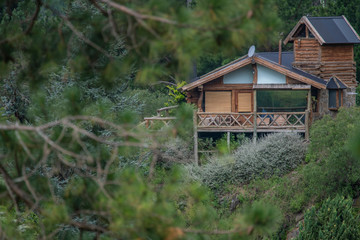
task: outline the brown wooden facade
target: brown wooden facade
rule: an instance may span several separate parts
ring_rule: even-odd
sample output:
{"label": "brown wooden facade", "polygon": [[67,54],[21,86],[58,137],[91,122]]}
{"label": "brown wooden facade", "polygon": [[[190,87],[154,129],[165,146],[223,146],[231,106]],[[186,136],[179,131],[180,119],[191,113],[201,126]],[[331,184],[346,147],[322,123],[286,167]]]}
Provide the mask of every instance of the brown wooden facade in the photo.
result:
{"label": "brown wooden facade", "polygon": [[[294,66],[321,78],[329,80],[334,75],[341,79],[341,81],[350,87],[357,87],[356,76],[356,64],[354,60],[354,43],[338,43],[326,44],[326,41],[322,38],[317,29],[313,27],[309,20],[305,17],[303,17],[284,41],[285,45],[289,42],[293,42],[294,60]],[[355,31],[353,32],[358,37]]]}

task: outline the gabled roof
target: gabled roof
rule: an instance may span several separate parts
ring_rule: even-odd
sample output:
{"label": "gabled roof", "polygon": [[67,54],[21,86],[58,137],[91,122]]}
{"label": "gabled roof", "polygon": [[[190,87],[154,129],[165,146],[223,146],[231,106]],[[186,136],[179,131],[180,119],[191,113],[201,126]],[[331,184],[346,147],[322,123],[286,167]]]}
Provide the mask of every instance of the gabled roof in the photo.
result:
{"label": "gabled roof", "polygon": [[334,76],[332,77],[331,77],[329,81],[328,81],[326,86],[328,90],[329,89],[344,89],[348,88],[346,84],[345,84],[339,79],[335,76]]}
{"label": "gabled roof", "polygon": [[264,52],[262,53],[257,53],[252,57],[245,56],[234,61],[228,64],[218,68],[196,79],[190,83],[180,88],[185,91],[190,90],[194,88],[209,82],[233,71],[240,68],[252,63],[256,63],[264,66],[274,70],[285,75],[318,88],[325,89],[326,87],[326,81],[322,79],[301,70],[293,67],[291,64],[294,60],[293,52],[282,52],[282,65],[278,64],[278,52]]}
{"label": "gabled roof", "polygon": [[319,42],[321,45],[326,44],[356,44],[360,43],[360,37],[353,28],[348,21],[345,16],[323,17],[309,17],[303,16],[297,24],[289,34],[284,41],[284,44],[288,43],[293,41],[293,37],[294,35],[302,24],[306,25],[310,31]]}

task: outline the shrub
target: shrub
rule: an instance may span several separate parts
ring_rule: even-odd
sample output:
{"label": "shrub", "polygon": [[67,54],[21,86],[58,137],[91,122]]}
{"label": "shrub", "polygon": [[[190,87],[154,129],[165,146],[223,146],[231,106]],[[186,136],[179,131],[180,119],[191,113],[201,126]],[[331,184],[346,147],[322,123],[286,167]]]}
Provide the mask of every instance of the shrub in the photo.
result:
{"label": "shrub", "polygon": [[305,177],[311,190],[317,192],[320,197],[339,194],[346,195],[356,195],[360,189],[360,170],[358,166],[360,165],[360,158],[355,158],[350,146],[353,141],[352,137],[356,131],[356,126],[360,117],[360,108],[349,108],[340,110],[335,119],[326,116],[322,119],[313,123],[310,134],[311,140],[307,157],[311,163],[306,166]]}
{"label": "shrub", "polygon": [[248,141],[239,147],[232,156],[218,159],[211,159],[207,165],[203,166],[200,170],[196,171],[192,170],[193,174],[200,174],[202,181],[208,186],[213,189],[217,189],[226,183],[247,183],[254,178],[263,177],[267,178],[273,175],[284,175],[298,166],[304,158],[306,146],[302,139],[299,135],[292,133],[280,133],[266,136],[255,143]]}
{"label": "shrub", "polygon": [[312,208],[305,214],[303,223],[300,227],[300,233],[297,239],[301,240],[326,239],[360,239],[360,233],[358,223],[358,217],[354,213],[352,206],[352,200],[348,199],[343,199],[345,198],[341,196],[337,196],[333,199],[326,199],[323,203],[318,209],[314,207]]}
{"label": "shrub", "polygon": [[306,149],[306,147],[300,135],[293,133],[280,133],[276,134],[272,134],[260,140],[257,144],[251,143],[244,145],[237,150],[234,155],[235,161],[234,169],[235,173],[234,177],[246,182],[260,175],[267,178],[275,174],[278,175],[283,175],[294,169],[303,161]]}
{"label": "shrub", "polygon": [[191,147],[191,143],[187,142],[182,139],[178,137],[175,138],[172,138],[165,143],[160,152],[160,162],[165,163],[163,164],[168,165],[170,163],[188,163],[193,162],[194,157],[193,152]]}
{"label": "shrub", "polygon": [[230,136],[230,147],[229,149],[227,138],[227,134],[224,134],[221,138],[216,141],[216,147],[219,153],[225,155],[223,154],[228,154],[233,152],[244,142],[246,138],[244,134],[235,134],[231,133]]}

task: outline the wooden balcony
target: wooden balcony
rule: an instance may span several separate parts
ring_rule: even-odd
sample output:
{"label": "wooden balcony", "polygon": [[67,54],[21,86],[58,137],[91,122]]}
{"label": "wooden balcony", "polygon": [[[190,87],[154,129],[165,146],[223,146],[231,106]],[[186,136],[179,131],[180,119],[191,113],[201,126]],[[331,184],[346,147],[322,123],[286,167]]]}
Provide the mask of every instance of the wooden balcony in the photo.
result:
{"label": "wooden balcony", "polygon": [[230,113],[196,112],[196,124],[198,132],[278,132],[285,131],[306,132],[309,120],[309,115],[307,111],[305,112],[265,112],[257,113],[253,112],[249,113]]}

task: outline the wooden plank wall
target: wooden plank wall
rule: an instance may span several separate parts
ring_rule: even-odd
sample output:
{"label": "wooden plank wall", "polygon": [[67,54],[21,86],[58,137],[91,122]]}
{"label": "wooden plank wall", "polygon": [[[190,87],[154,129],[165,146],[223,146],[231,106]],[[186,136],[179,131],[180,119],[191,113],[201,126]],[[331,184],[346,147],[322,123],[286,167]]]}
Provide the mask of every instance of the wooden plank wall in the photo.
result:
{"label": "wooden plank wall", "polygon": [[294,66],[328,81],[334,74],[346,84],[351,87],[357,86],[356,79],[356,65],[354,61],[354,50],[352,44],[325,45],[321,46],[316,39],[308,39],[302,38],[294,40]]}
{"label": "wooden plank wall", "polygon": [[315,38],[311,39],[298,39],[294,40],[294,61],[297,62],[314,62],[319,61],[320,51],[320,45],[317,40]]}
{"label": "wooden plank wall", "polygon": [[326,62],[331,62],[338,61],[342,62],[347,61],[353,61],[353,45],[325,45],[321,47],[321,61]]}
{"label": "wooden plank wall", "polygon": [[299,85],[307,85],[305,83],[301,82],[290,77],[286,76],[286,84],[292,84],[296,85],[294,84]]}
{"label": "wooden plank wall", "polygon": [[321,70],[320,77],[325,78],[323,79],[328,79],[334,75],[341,79],[343,82],[349,86],[356,86],[356,68],[353,55],[353,45],[325,45],[321,47]]}
{"label": "wooden plank wall", "polygon": [[320,70],[321,64],[320,66],[321,52],[321,47],[319,43],[315,38],[307,39],[302,38],[300,39],[295,39],[294,42],[294,64],[293,62],[294,67],[299,68],[311,74],[318,76],[320,75]]}
{"label": "wooden plank wall", "polygon": [[200,92],[196,90],[198,89],[196,87],[195,89],[187,92],[186,95],[187,103],[189,103],[197,105],[199,97],[200,97]]}

